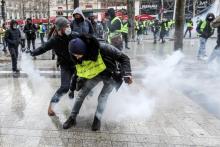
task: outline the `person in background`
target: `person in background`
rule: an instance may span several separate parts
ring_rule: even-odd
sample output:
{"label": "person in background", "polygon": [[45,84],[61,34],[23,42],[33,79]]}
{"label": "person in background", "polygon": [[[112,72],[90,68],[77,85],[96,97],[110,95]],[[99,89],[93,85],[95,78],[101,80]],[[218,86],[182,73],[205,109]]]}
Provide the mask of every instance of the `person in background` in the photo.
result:
{"label": "person in background", "polygon": [[151,30],[153,32],[154,40],[154,44],[158,43],[157,42],[157,38],[160,28],[159,20],[157,19],[155,19],[153,23],[152,21]]}
{"label": "person in background", "polygon": [[21,35],[19,29],[17,28],[18,24],[15,20],[11,20],[10,25],[10,27],[7,31],[6,29],[5,36],[5,41],[7,42],[9,51],[11,56],[12,66],[13,76],[16,76],[20,71],[17,67],[18,51],[18,47],[20,43],[21,39]]}
{"label": "person in background", "polygon": [[211,22],[215,19],[215,15],[212,13],[208,13],[205,20],[201,21],[200,22],[197,27],[196,30],[198,33],[200,37],[200,45],[198,49],[197,55],[197,59],[200,60],[205,60],[207,59],[206,50],[206,43],[208,39],[209,38],[214,34],[214,30],[211,26]]}
{"label": "person in background", "polygon": [[184,37],[184,39],[188,31],[189,33],[189,38],[191,38],[191,32],[193,28],[193,23],[191,19],[191,18],[186,21],[187,28],[185,32]]}
{"label": "person in background", "polygon": [[115,11],[113,8],[109,8],[105,14],[106,18],[110,21],[107,22],[108,36],[108,43],[109,43],[114,46],[120,50],[124,49],[123,48],[123,43],[121,31],[122,25],[122,23],[119,17],[116,16]]}
{"label": "person in background", "polygon": [[6,53],[7,53],[7,42],[5,40],[5,32],[7,29],[6,25],[4,24],[6,23],[3,23],[0,31],[2,41],[3,47],[3,52]]}
{"label": "person in background", "polygon": [[37,27],[32,23],[32,19],[30,18],[27,19],[27,24],[25,25],[23,33],[24,32],[26,34],[27,44],[27,49],[26,51],[27,53],[31,51],[30,48],[32,42],[33,51],[34,49],[35,51],[35,43],[36,37]]}
{"label": "person in background", "polygon": [[46,27],[42,22],[39,24],[38,31],[40,36],[41,44],[44,44],[45,43],[44,39],[46,31]]}
{"label": "person in background", "polygon": [[22,24],[21,26],[20,24],[19,29],[21,36],[21,49],[23,53],[25,50],[25,38],[26,40],[25,33],[22,31],[24,30],[24,26]]}
{"label": "person in background", "polygon": [[167,32],[168,28],[167,29],[167,24],[165,20],[162,20],[161,24],[160,25],[160,39],[158,40],[162,40],[162,43],[165,43],[165,39],[164,38]]}
{"label": "person in background", "polygon": [[128,29],[130,26],[129,22],[127,21],[129,20],[123,19],[122,22],[122,26],[123,26],[121,30],[122,36],[125,43],[125,47],[126,49],[130,49],[128,46]]}
{"label": "person in background", "polygon": [[76,32],[80,34],[83,33],[87,33],[93,35],[94,35],[94,31],[93,27],[91,23],[88,19],[87,20],[82,12],[81,7],[80,9],[79,7],[75,9],[73,13],[74,20],[72,21],[70,25],[72,32]]}

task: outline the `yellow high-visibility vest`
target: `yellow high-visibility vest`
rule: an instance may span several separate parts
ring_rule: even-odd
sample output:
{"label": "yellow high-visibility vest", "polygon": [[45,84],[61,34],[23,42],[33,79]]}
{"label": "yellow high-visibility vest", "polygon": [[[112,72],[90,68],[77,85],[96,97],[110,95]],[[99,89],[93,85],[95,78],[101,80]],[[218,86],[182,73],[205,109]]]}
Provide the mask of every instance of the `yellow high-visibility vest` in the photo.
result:
{"label": "yellow high-visibility vest", "polygon": [[93,61],[89,60],[84,61],[80,64],[77,64],[76,66],[77,76],[88,79],[92,79],[93,78],[102,72],[106,69],[106,66],[102,58],[100,52],[97,59],[97,61]]}
{"label": "yellow high-visibility vest", "polygon": [[121,30],[121,32],[128,33],[128,23],[124,24]]}

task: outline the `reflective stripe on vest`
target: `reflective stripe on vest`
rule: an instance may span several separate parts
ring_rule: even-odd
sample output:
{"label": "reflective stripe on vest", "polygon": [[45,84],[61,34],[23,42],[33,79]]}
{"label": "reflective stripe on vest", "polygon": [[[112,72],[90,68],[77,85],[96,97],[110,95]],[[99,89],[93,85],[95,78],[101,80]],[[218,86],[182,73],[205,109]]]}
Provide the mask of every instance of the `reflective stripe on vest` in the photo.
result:
{"label": "reflective stripe on vest", "polygon": [[124,24],[121,30],[121,32],[128,33],[128,23]]}
{"label": "reflective stripe on vest", "polygon": [[97,60],[98,61],[92,61],[90,60],[84,61],[80,64],[77,64],[76,66],[77,76],[88,79],[92,79],[93,78],[99,74],[106,69],[106,67],[105,63],[104,63],[100,53],[99,54]]}

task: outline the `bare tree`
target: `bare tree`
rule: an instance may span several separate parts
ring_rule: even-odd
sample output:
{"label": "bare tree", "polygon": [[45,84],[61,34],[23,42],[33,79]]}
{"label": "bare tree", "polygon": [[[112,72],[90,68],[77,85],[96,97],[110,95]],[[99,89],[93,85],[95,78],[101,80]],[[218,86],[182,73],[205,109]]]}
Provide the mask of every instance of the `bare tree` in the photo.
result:
{"label": "bare tree", "polygon": [[128,16],[128,20],[131,25],[131,27],[129,29],[129,38],[130,38],[134,39],[135,37],[134,24],[135,26],[134,22],[135,8],[134,4],[134,0],[127,0],[127,8]]}
{"label": "bare tree", "polygon": [[175,21],[175,26],[174,41],[174,50],[182,50],[183,48],[183,38],[184,28],[185,12],[185,0],[177,0],[176,4],[176,8],[175,12],[176,10]]}

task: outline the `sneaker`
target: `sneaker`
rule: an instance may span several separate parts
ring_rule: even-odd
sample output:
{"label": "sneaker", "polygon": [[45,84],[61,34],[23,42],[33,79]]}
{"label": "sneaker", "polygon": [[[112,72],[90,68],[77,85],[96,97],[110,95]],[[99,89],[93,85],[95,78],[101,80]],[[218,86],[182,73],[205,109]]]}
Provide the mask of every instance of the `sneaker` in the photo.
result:
{"label": "sneaker", "polygon": [[100,130],[101,126],[101,122],[95,115],[94,120],[92,126],[92,131],[96,131]]}
{"label": "sneaker", "polygon": [[15,70],[14,71],[14,72],[19,73],[21,72],[19,71],[21,70],[17,69]]}
{"label": "sneaker", "polygon": [[68,129],[75,125],[76,123],[76,117],[74,117],[70,116],[63,125],[63,129]]}
{"label": "sneaker", "polygon": [[55,116],[56,115],[54,111],[53,110],[54,104],[50,103],[49,107],[48,108],[48,115],[51,116]]}
{"label": "sneaker", "polygon": [[131,49],[127,46],[124,48],[129,49]]}

